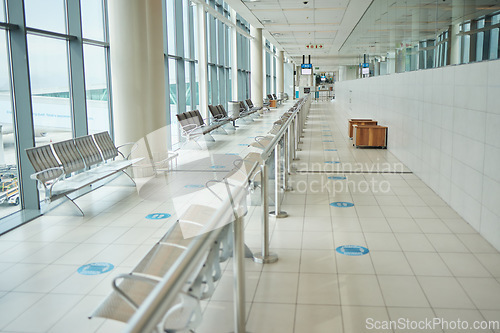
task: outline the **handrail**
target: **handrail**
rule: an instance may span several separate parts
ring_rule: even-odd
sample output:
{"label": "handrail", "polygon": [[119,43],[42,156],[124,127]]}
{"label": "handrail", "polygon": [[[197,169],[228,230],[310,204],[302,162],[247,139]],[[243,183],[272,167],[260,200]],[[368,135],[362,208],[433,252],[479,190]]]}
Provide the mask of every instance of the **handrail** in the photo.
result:
{"label": "handrail", "polygon": [[[124,332],[131,333],[153,332],[160,323],[171,306],[192,272],[198,265],[205,255],[208,248],[215,240],[221,228],[217,230],[202,234],[195,237],[186,250],[182,253],[162,279],[151,292],[131,318]],[[208,225],[217,225],[227,214],[228,210],[234,210],[232,202],[239,202],[245,194],[244,187],[238,187],[235,192],[230,193],[216,212],[209,221]],[[254,172],[258,165],[256,161],[250,169],[247,178]],[[235,266],[243,267],[243,261],[235,262]],[[244,276],[237,276],[234,278],[244,279]],[[240,318],[244,326],[245,318]],[[242,303],[237,306],[244,306],[244,299]],[[234,244],[235,248],[242,244]],[[238,257],[235,256],[236,261]]]}
{"label": "handrail", "polygon": [[298,112],[301,110],[309,96],[306,96],[302,101],[295,109],[290,117],[287,119],[278,132],[271,141],[262,152],[261,155],[262,159],[265,161],[269,158],[274,150],[276,145],[278,144],[286,130],[287,130],[290,124],[293,120]]}

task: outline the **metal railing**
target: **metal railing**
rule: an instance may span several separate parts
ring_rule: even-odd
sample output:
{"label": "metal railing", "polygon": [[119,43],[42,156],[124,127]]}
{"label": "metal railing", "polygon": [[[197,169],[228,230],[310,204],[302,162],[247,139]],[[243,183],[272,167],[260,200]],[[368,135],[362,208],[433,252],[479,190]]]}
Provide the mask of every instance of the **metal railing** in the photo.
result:
{"label": "metal railing", "polygon": [[[199,266],[211,245],[216,239],[220,229],[219,229],[196,236],[188,247],[147,297],[129,321],[124,332],[133,333],[155,332],[169,309],[174,303],[178,294],[195,269]],[[219,225],[221,220],[227,219],[227,211],[234,211],[235,219],[233,223],[233,260],[234,284],[235,332],[241,333],[245,332],[245,281],[244,258],[245,252],[243,227],[244,229],[244,216],[234,209],[234,203],[243,200],[247,195],[247,187],[232,186],[232,190],[208,221],[206,225]],[[248,170],[247,180],[258,167],[258,163],[254,163]]]}
{"label": "metal railing", "polygon": [[[292,160],[298,160],[295,152],[300,150],[299,146],[301,137],[304,130],[305,122],[311,101],[309,95],[288,111],[288,117],[270,142],[262,151],[261,156],[263,162],[261,166],[261,197],[263,210],[262,213],[262,240],[261,252],[254,254],[254,261],[258,263],[275,263],[278,259],[277,254],[269,252],[269,215],[273,215],[277,218],[284,218],[289,215],[281,209],[281,188],[285,191],[291,190],[288,184]],[[275,210],[269,213],[269,203],[268,190],[269,182],[266,162],[271,156],[274,151],[275,173],[275,197],[274,202]],[[281,146],[283,146],[283,154],[281,154]],[[282,171],[281,166],[282,162],[284,166]],[[281,187],[281,180],[283,184]]]}

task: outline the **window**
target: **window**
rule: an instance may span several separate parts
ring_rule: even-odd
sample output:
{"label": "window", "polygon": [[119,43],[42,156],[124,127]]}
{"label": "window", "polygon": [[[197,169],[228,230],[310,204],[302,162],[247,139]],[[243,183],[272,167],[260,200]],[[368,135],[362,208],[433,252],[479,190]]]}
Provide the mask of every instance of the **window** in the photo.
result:
{"label": "window", "polygon": [[174,1],[172,0],[168,0],[167,2],[166,0],[167,6],[167,26],[168,54],[175,55],[177,54],[175,40],[176,42],[175,33],[175,25],[176,19],[175,21]]}
{"label": "window", "polygon": [[19,183],[16,150],[16,143],[14,133],[14,125],[10,79],[9,61],[7,45],[7,35],[6,31],[0,29],[0,218],[15,212],[21,209],[18,182]]}
{"label": "window", "polygon": [[105,41],[104,25],[105,26],[103,11],[103,0],[81,0],[82,30],[82,34],[83,38],[90,39],[98,41]]}
{"label": "window", "polygon": [[35,141],[37,145],[42,145],[52,141],[55,142],[72,138],[72,125],[70,101],[67,42],[63,40],[38,36],[34,35],[28,35],[28,51],[30,70],[31,87],[34,128],[36,137]]}
{"label": "window", "polygon": [[0,0],[0,22],[6,22],[5,7],[5,0]]}
{"label": "window", "polygon": [[[26,26],[32,28],[65,34],[67,32],[66,23],[67,20],[66,15],[66,4],[64,0],[24,0],[25,8]],[[86,0],[82,2],[88,1]]]}
{"label": "window", "polygon": [[[500,50],[499,45],[499,27],[492,29],[490,33],[490,44],[489,55],[489,59],[498,59],[499,57]],[[491,25],[494,25],[500,23],[500,14],[497,14],[491,17]]]}
{"label": "window", "polygon": [[106,49],[100,46],[84,45],[85,78],[86,100],[87,105],[88,129],[89,134],[110,130],[109,106],[106,57]]}

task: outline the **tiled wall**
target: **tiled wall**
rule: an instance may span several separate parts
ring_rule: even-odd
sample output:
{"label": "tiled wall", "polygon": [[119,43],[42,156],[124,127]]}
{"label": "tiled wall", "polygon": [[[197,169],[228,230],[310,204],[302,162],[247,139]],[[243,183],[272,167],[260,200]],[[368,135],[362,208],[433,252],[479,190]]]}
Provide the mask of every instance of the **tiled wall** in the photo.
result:
{"label": "tiled wall", "polygon": [[336,84],[336,93],[337,103],[353,118],[367,117],[372,118],[389,127],[388,149],[402,161],[500,251],[500,60],[471,64],[448,67],[340,82]]}

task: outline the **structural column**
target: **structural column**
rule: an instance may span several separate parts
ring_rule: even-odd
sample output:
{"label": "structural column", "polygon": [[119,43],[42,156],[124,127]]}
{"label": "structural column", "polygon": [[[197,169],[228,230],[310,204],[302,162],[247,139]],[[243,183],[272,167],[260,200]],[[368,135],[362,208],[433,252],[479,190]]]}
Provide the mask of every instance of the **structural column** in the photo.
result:
{"label": "structural column", "polygon": [[277,83],[276,84],[277,94],[285,92],[284,91],[284,51],[278,51],[277,61],[276,76]]}
{"label": "structural column", "polygon": [[263,107],[263,59],[262,28],[256,28],[251,25],[251,34],[253,38],[251,42],[251,99],[255,106],[259,107]]}
{"label": "structural column", "polygon": [[138,0],[109,0],[109,31],[111,54],[111,70],[112,76],[115,140],[117,144],[136,141],[153,131],[166,126],[165,68],[164,64],[163,41],[162,0],[152,0],[148,1]]}
{"label": "structural column", "polygon": [[236,27],[237,21],[237,14],[235,10],[231,8],[231,13],[230,11],[231,18],[231,22],[235,25],[231,29],[231,73],[232,95],[232,101],[236,101],[239,100],[238,95],[238,50],[237,31]]}

